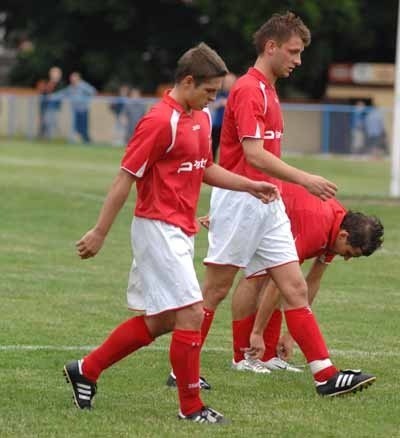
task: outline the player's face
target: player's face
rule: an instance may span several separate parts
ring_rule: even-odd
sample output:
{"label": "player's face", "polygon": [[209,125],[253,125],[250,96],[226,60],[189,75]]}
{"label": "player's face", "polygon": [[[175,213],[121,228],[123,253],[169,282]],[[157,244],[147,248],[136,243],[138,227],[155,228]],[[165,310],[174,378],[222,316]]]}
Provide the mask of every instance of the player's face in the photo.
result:
{"label": "player's face", "polygon": [[273,74],[277,78],[283,78],[288,77],[295,68],[301,65],[301,54],[304,49],[304,44],[299,36],[293,35],[289,40],[285,42],[280,45],[276,44],[273,51],[271,59],[271,65]]}
{"label": "player's face", "polygon": [[223,78],[213,78],[201,83],[201,84],[196,86],[195,82],[193,82],[188,90],[187,96],[187,100],[188,104],[191,109],[200,110],[207,106],[211,102],[215,101],[217,93],[221,88],[223,80]]}
{"label": "player's face", "polygon": [[346,261],[354,257],[358,257],[362,256],[362,252],[361,248],[356,248],[349,244],[347,240],[349,234],[345,230],[341,230],[339,233],[334,245],[331,251],[343,257]]}

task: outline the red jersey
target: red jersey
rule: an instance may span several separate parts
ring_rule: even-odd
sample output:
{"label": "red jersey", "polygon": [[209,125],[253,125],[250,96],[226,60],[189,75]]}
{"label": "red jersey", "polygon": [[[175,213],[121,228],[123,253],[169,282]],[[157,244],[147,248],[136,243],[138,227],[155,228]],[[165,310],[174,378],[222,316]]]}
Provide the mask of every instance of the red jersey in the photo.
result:
{"label": "red jersey", "polygon": [[246,160],[241,142],[244,138],[264,139],[264,149],[280,158],[281,152],[281,138],[283,134],[283,119],[279,101],[275,88],[271,85],[260,71],[254,68],[250,68],[247,73],[236,81],[230,92],[225,110],[221,134],[219,164],[232,172],[257,180],[269,181],[280,187],[281,181],[269,176],[249,165]]}
{"label": "red jersey", "polygon": [[192,110],[189,114],[166,92],[160,102],[154,105],[148,113],[141,119],[136,128],[133,136],[129,142],[120,167],[137,177],[137,198],[135,212],[135,216],[163,221],[179,227],[188,235],[192,235],[198,231],[198,224],[195,218],[196,210],[205,168],[212,165],[211,139],[211,123],[209,111]]}
{"label": "red jersey", "polygon": [[291,225],[292,233],[295,240],[296,247],[300,263],[303,263],[305,259],[319,257],[320,262],[327,263],[331,262],[335,255],[330,250],[335,242],[339,232],[342,221],[346,213],[345,208],[334,198],[324,201],[311,194],[305,189],[298,185],[284,182],[282,196]]}

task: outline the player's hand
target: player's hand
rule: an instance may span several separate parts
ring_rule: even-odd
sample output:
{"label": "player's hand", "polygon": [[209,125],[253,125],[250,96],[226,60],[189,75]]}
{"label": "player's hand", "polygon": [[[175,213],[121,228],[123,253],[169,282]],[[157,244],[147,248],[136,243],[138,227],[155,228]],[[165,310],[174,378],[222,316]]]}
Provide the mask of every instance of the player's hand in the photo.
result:
{"label": "player's hand", "polygon": [[285,361],[289,361],[292,358],[295,342],[289,333],[284,333],[279,340],[277,347],[277,353],[278,357]]}
{"label": "player's hand", "polygon": [[86,259],[95,256],[99,251],[104,243],[105,235],[101,233],[95,229],[90,229],[78,242],[77,240],[76,245],[78,256],[82,259]]}
{"label": "player's hand", "polygon": [[276,200],[280,198],[280,193],[278,188],[276,185],[263,181],[252,181],[252,187],[248,192],[259,199],[264,203],[269,203]]}
{"label": "player's hand", "polygon": [[335,196],[336,192],[337,192],[338,188],[334,183],[320,176],[316,175],[309,174],[305,183],[304,186],[310,193],[318,197],[322,200],[325,201]]}
{"label": "player's hand", "polygon": [[262,334],[257,334],[252,332],[250,336],[250,347],[245,349],[245,357],[251,359],[262,359],[263,356],[265,351],[265,346],[263,336]]}
{"label": "player's hand", "polygon": [[209,215],[205,215],[207,216],[198,217],[198,220],[201,226],[202,226],[208,230],[209,229],[210,221]]}

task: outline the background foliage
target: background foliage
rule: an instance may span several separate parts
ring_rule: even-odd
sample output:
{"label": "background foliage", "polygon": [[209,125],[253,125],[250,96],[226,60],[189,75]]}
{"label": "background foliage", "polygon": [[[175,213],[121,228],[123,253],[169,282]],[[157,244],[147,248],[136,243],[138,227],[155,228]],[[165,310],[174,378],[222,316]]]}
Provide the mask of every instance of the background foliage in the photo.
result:
{"label": "background foliage", "polygon": [[60,65],[67,74],[75,69],[81,71],[84,77],[100,89],[112,88],[122,82],[128,82],[141,86],[146,92],[153,92],[159,83],[170,81],[177,58],[186,49],[202,40],[206,41],[221,53],[232,71],[242,73],[254,60],[254,52],[251,42],[252,33],[273,13],[290,10],[300,15],[311,29],[313,37],[312,45],[304,52],[303,65],[289,81],[283,81],[281,92],[284,96],[304,96],[316,98],[323,97],[328,65],[332,62],[393,62],[395,54],[395,38],[397,7],[397,0],[383,0],[376,2],[365,0],[257,0],[247,3],[242,0],[141,0],[132,2],[128,0],[42,0],[35,2],[24,0],[3,0],[1,10],[5,12],[6,39],[9,45],[16,46],[23,40],[29,39],[33,44],[33,50],[21,51],[11,77],[12,83],[32,86],[40,78],[46,75],[48,68],[55,64]]}

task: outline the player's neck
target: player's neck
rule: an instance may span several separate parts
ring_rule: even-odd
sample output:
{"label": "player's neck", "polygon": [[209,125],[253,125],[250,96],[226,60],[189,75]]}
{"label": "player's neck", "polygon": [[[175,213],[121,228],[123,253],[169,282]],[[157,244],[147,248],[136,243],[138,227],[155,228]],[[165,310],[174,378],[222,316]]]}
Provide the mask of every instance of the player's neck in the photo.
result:
{"label": "player's neck", "polygon": [[187,103],[185,99],[184,99],[182,95],[177,88],[178,87],[174,87],[169,93],[170,97],[174,99],[178,104],[180,104],[186,113],[190,113],[192,109],[191,108]]}
{"label": "player's neck", "polygon": [[259,57],[256,61],[254,65],[254,68],[258,70],[265,76],[267,80],[271,85],[275,86],[275,85],[277,78],[273,73],[271,69],[268,65],[266,65],[264,60]]}

